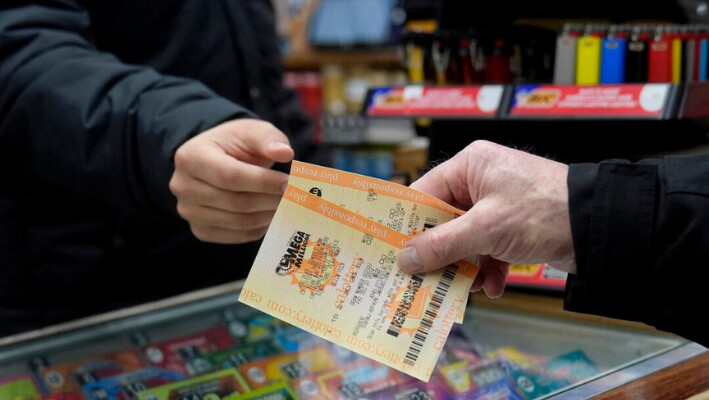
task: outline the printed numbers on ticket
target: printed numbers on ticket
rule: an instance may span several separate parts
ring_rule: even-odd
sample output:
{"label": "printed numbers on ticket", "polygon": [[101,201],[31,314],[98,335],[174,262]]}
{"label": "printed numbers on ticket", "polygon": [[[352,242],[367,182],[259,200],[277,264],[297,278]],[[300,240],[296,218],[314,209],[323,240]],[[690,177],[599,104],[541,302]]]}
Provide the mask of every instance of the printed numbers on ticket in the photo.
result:
{"label": "printed numbers on ticket", "polygon": [[396,257],[400,248],[409,240],[408,236],[299,188],[289,185],[280,204],[239,297],[240,301],[342,346],[425,381],[429,379],[444,343],[459,313],[463,312],[470,287],[480,267],[464,260],[440,270],[424,274],[408,275],[396,267]]}

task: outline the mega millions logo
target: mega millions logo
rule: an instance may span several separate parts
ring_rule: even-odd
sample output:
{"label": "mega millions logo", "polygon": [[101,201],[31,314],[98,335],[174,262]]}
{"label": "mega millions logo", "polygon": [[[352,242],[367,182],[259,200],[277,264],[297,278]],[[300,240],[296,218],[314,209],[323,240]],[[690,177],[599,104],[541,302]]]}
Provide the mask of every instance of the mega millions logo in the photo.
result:
{"label": "mega millions logo", "polygon": [[343,264],[336,260],[340,250],[333,250],[332,243],[328,243],[321,238],[314,241],[310,239],[310,234],[298,230],[289,240],[286,250],[278,264],[275,271],[278,276],[290,276],[292,285],[297,285],[301,293],[308,292],[312,295],[323,293],[326,287],[334,285],[338,276],[338,268]]}

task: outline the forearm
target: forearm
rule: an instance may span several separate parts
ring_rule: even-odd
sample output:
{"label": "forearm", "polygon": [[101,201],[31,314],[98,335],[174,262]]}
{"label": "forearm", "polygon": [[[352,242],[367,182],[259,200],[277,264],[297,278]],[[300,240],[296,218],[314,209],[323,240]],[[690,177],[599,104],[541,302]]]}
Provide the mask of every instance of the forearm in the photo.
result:
{"label": "forearm", "polygon": [[71,1],[47,1],[43,2],[16,2],[15,7],[0,10],[0,131],[0,140],[5,145],[23,149],[32,174],[57,185],[62,185],[121,207],[133,207],[155,212],[175,214],[173,197],[167,189],[173,167],[171,158],[177,147],[191,137],[223,121],[246,114],[246,110],[218,96],[199,82],[166,76],[148,68],[124,64],[114,56],[99,51],[87,40],[90,21],[87,14]]}
{"label": "forearm", "polygon": [[703,304],[703,286],[709,277],[709,268],[703,267],[709,258],[709,156],[646,160],[637,164],[609,162],[598,165],[590,164],[571,165],[568,178],[571,222],[578,270],[576,275],[570,275],[567,285],[565,308],[569,310],[639,321],[707,343],[707,334],[696,327],[696,308]]}

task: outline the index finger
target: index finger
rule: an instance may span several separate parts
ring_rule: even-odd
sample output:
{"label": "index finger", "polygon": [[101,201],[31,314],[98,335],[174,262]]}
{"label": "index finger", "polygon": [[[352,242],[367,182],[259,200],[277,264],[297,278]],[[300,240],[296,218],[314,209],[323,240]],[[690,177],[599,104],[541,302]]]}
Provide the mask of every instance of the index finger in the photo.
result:
{"label": "index finger", "polygon": [[288,175],[282,172],[241,161],[223,153],[215,152],[207,156],[202,157],[195,171],[194,177],[220,189],[236,192],[250,192],[282,195],[288,180]]}
{"label": "index finger", "polygon": [[465,174],[459,172],[458,160],[454,157],[432,169],[410,185],[411,188],[427,193],[443,201],[456,207],[466,209],[472,206],[465,182]]}

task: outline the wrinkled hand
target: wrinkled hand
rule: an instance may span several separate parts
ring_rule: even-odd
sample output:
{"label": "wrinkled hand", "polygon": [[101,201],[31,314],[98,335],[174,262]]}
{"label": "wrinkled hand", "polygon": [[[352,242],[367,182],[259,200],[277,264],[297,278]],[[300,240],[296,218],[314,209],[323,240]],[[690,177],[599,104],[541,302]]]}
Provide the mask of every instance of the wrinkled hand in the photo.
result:
{"label": "wrinkled hand", "polygon": [[188,221],[194,236],[203,241],[228,244],[251,242],[263,237],[278,205],[288,180],[288,175],[271,169],[275,162],[289,162],[295,157],[287,137],[270,123],[252,119],[240,119],[223,123],[196,136],[179,147],[175,155],[175,171],[170,182],[170,189],[177,198],[177,210],[180,216]]}
{"label": "wrinkled hand", "polygon": [[567,165],[485,141],[476,141],[449,160],[433,169],[411,185],[415,189],[426,192],[461,209],[469,210],[461,217],[425,231],[413,238],[399,254],[399,267],[409,272],[433,270],[468,257],[479,255],[480,272],[473,285],[472,292],[483,288],[490,298],[502,295],[510,263],[521,264],[547,262],[567,272],[575,272],[574,254],[568,208]]}

